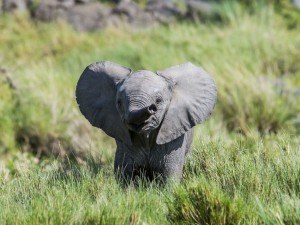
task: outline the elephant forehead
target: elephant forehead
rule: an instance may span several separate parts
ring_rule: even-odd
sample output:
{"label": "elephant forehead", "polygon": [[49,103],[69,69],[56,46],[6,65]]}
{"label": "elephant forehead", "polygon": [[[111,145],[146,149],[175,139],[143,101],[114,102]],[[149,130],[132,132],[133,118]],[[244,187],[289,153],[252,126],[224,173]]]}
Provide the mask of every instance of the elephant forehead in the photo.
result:
{"label": "elephant forehead", "polygon": [[146,92],[150,92],[157,91],[164,89],[167,85],[164,79],[164,78],[161,77],[150,71],[140,70],[142,71],[137,71],[129,75],[126,79],[122,85],[125,91],[136,91],[141,90]]}

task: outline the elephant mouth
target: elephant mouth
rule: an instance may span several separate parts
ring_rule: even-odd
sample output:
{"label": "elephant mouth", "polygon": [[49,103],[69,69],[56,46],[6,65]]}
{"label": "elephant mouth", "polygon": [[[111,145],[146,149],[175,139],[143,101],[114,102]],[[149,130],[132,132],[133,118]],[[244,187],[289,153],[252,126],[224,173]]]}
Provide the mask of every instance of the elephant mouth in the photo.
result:
{"label": "elephant mouth", "polygon": [[131,129],[132,131],[139,132],[143,130],[143,129],[147,124],[148,123],[144,123],[138,124],[130,123],[129,125],[128,123],[129,129]]}
{"label": "elephant mouth", "polygon": [[132,131],[137,133],[141,133],[148,132],[154,130],[157,126],[157,121],[155,120],[149,120],[151,119],[148,120],[138,124],[132,123],[127,124],[128,128]]}

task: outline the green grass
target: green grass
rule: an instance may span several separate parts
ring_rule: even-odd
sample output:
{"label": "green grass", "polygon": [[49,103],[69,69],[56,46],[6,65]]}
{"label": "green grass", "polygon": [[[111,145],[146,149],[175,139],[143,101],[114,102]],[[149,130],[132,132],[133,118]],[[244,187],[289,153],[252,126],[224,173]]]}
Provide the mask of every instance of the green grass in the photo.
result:
{"label": "green grass", "polygon": [[[224,2],[221,6],[221,20],[194,24],[186,22],[140,30],[126,28],[110,28],[96,33],[78,33],[64,23],[46,24],[30,22],[26,15],[0,15],[0,55],[3,59],[0,65],[6,67],[8,72],[0,72],[0,224],[207,224],[300,224],[300,170],[299,105],[300,67],[300,32],[279,12],[268,5],[259,4],[250,11],[240,4]],[[157,70],[188,61],[203,67],[215,78],[218,88],[218,100],[214,114],[209,121],[198,127],[194,138],[192,154],[188,157],[181,184],[171,184],[163,188],[153,183],[144,183],[138,188],[121,189],[114,178],[113,167],[114,141],[97,129],[91,127],[79,112],[74,95],[75,86],[80,74],[87,65],[98,60],[110,60],[131,68]]]}
{"label": "green grass", "polygon": [[[22,175],[17,179],[1,186],[1,197],[5,194],[6,198],[1,198],[1,212],[0,220],[1,224],[60,224],[127,224],[131,220],[136,222],[141,221],[147,221],[153,224],[160,221],[165,224],[167,219],[163,216],[166,212],[166,206],[163,201],[166,191],[162,191],[154,186],[147,189],[137,190],[132,188],[127,190],[122,190],[115,182],[111,166],[103,166],[96,165],[96,171],[92,168],[88,166],[72,167],[68,169],[53,165],[43,168],[38,168],[32,169],[26,175]],[[159,206],[153,210],[153,206]]]}
{"label": "green grass", "polygon": [[40,165],[24,163],[24,157],[15,160],[18,170],[17,175],[12,179],[3,180],[0,186],[0,224],[135,224],[168,224],[172,223],[187,224],[298,224],[300,219],[299,209],[300,205],[299,196],[300,191],[299,180],[300,167],[299,141],[285,134],[269,137],[256,142],[259,138],[254,136],[250,138],[240,137],[233,138],[231,142],[218,138],[211,138],[204,130],[203,138],[195,140],[193,153],[189,158],[185,168],[183,181],[180,185],[172,184],[165,187],[158,186],[154,183],[146,183],[138,188],[122,189],[115,181],[111,164],[102,164],[100,159],[92,158],[84,165],[77,165],[68,161],[64,162],[55,161],[45,162]]}

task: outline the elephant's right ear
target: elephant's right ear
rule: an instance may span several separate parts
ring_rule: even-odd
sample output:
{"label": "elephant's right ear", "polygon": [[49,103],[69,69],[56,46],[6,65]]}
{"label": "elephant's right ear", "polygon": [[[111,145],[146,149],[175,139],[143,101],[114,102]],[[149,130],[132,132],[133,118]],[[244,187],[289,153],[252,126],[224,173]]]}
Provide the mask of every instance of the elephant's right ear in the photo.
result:
{"label": "elephant's right ear", "polygon": [[131,69],[122,66],[108,61],[102,61],[89,65],[83,72],[77,84],[76,91],[76,99],[81,112],[90,123],[94,126],[102,129],[108,135],[127,144],[131,144],[130,134],[128,130],[122,122],[116,107],[115,103],[117,87],[117,83],[123,80],[128,75],[131,73]]}

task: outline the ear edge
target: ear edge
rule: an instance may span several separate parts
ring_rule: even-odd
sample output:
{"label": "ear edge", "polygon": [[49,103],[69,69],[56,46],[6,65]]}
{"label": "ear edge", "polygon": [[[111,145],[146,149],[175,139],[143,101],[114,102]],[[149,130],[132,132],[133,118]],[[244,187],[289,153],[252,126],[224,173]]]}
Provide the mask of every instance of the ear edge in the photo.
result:
{"label": "ear edge", "polygon": [[109,69],[114,68],[121,68],[128,71],[127,72],[127,73],[122,75],[124,75],[127,76],[133,72],[133,70],[131,68],[123,66],[119,64],[109,61],[101,61],[90,64],[85,68],[89,70],[90,70],[95,73],[104,72],[102,73],[111,74],[113,73],[109,72]]}
{"label": "ear edge", "polygon": [[174,140],[175,140],[183,135],[190,130],[194,128],[193,127],[189,129],[184,128],[184,130],[185,131],[181,132],[172,133],[172,135],[168,135],[167,138],[164,139],[159,137],[156,139],[156,143],[159,145],[167,144],[168,143]]}

